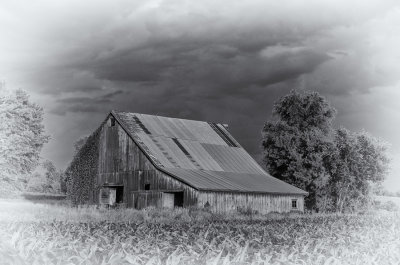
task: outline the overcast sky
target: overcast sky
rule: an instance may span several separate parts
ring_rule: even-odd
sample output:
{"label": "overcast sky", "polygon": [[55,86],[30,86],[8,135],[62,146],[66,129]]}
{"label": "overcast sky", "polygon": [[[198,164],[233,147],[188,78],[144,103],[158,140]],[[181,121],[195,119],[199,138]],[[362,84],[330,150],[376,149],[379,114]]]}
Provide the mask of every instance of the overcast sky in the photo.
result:
{"label": "overcast sky", "polygon": [[264,121],[271,119],[272,103],[293,89],[305,89],[318,91],[326,97],[338,111],[336,126],[342,125],[354,131],[364,129],[392,144],[393,170],[385,185],[390,190],[400,190],[400,0],[323,1],[319,0],[241,1],[158,1],[40,0],[33,1],[1,0],[0,7],[0,80],[4,80],[9,88],[23,88],[31,94],[33,100],[44,107],[46,130],[53,138],[43,151],[43,157],[54,161],[58,167],[65,168],[72,157],[74,140],[93,132],[111,109],[175,117],[228,123],[232,133],[245,148],[259,161],[261,152],[261,132]]}

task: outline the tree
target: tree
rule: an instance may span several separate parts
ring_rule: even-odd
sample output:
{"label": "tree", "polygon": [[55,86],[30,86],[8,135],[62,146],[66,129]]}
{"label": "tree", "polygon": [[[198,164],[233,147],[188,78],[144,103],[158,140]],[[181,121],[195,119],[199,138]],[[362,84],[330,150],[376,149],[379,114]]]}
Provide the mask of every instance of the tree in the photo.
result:
{"label": "tree", "polygon": [[41,168],[44,169],[44,173],[35,172],[29,178],[27,189],[29,191],[39,192],[54,193],[65,192],[66,188],[62,186],[65,185],[64,178],[64,174],[62,170],[57,170],[57,169],[51,160],[46,160],[41,163]]}
{"label": "tree", "polygon": [[48,186],[46,180],[44,176],[38,172],[35,172],[29,176],[28,181],[26,188],[26,191],[33,192],[46,192],[46,187]]}
{"label": "tree", "polygon": [[334,141],[336,150],[330,162],[329,167],[331,179],[330,181],[331,195],[334,209],[341,212],[345,210],[352,210],[359,209],[368,204],[373,189],[380,186],[388,172],[389,159],[387,155],[387,144],[365,132],[355,133],[351,132],[344,128],[336,130]]}
{"label": "tree", "polygon": [[2,87],[0,90],[0,120],[2,121],[0,124],[0,170],[3,180],[7,179],[14,183],[14,185],[18,185],[18,179],[23,175],[30,173],[38,164],[40,152],[44,144],[49,141],[49,136],[45,134],[43,122],[43,109],[29,100],[29,96],[25,91],[21,90],[10,91]]}
{"label": "tree", "polygon": [[263,130],[264,161],[267,169],[271,175],[310,192],[306,199],[306,207],[312,210],[337,211],[352,210],[366,204],[369,198],[372,184],[376,184],[382,182],[387,174],[389,161],[387,157],[385,144],[365,132],[353,133],[343,128],[335,130],[332,125],[336,110],[332,108],[325,98],[315,92],[301,92],[292,91],[289,95],[282,98],[274,105],[273,113],[277,119],[266,123]]}
{"label": "tree", "polygon": [[300,93],[292,90],[290,94],[282,98],[274,105],[273,114],[279,118],[277,120],[267,122],[264,127],[263,132],[264,159],[267,169],[271,175],[305,190],[309,192],[309,196],[306,197],[306,206],[310,209],[316,209],[319,196],[323,196],[323,188],[329,180],[328,172],[324,166],[326,158],[333,148],[331,123],[335,115],[336,110],[330,106],[328,102],[317,93]]}
{"label": "tree", "polygon": [[54,164],[49,160],[47,160],[42,163],[42,167],[46,170],[45,174],[46,184],[46,192],[60,192],[61,190],[61,184],[63,180],[63,173],[61,170],[57,171],[57,169]]}

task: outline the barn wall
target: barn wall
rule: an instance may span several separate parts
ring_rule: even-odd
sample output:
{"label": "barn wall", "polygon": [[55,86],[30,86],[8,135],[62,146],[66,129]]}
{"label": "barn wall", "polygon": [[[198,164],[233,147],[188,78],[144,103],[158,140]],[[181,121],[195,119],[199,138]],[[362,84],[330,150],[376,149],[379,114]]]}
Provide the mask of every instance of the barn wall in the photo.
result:
{"label": "barn wall", "polygon": [[[154,192],[183,192],[184,199],[183,206],[187,206],[196,205],[197,199],[196,190],[189,186],[163,173],[155,168],[149,160],[119,124],[116,122],[115,126],[111,126],[110,119],[103,126],[100,135],[98,177],[98,181],[99,187],[106,185],[124,185],[124,197],[123,201],[130,207],[134,206],[132,199],[134,195],[140,202],[147,198],[147,205],[159,205],[161,196]],[[145,184],[150,184],[150,190],[145,191]],[[139,203],[139,209],[143,205]]]}
{"label": "barn wall", "polygon": [[[219,192],[212,192],[200,191],[198,199],[198,207],[204,207],[207,203],[212,211],[222,213],[224,212],[243,211],[250,209],[259,213],[264,214],[271,212],[277,212],[281,213],[293,211],[304,211],[304,196],[300,195],[275,195],[267,194],[245,193]],[[292,199],[297,199],[297,209],[292,209]]]}

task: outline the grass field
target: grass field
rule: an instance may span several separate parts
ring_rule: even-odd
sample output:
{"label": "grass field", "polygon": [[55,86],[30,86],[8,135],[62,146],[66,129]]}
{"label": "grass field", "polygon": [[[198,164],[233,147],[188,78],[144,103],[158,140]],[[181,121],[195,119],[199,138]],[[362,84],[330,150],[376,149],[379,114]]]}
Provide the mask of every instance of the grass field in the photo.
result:
{"label": "grass field", "polygon": [[400,264],[400,214],[396,212],[378,212],[361,215],[285,215],[271,214],[266,216],[216,215],[194,209],[184,209],[172,211],[158,210],[136,211],[131,209],[109,210],[90,207],[72,208],[61,201],[54,203],[19,200],[0,200],[0,264],[212,264],[216,265],[221,264]]}

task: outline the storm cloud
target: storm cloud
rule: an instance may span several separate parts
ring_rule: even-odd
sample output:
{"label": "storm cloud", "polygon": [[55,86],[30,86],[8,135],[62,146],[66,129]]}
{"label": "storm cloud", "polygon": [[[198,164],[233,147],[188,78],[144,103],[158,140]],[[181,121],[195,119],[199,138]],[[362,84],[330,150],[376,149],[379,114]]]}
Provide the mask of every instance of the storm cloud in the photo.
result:
{"label": "storm cloud", "polygon": [[111,109],[176,117],[228,123],[233,134],[254,157],[260,160],[261,130],[265,121],[271,119],[272,103],[293,89],[306,89],[319,91],[328,98],[338,110],[337,124],[342,124],[353,130],[365,129],[393,143],[395,152],[400,153],[400,143],[391,126],[383,121],[396,119],[400,111],[399,106],[387,99],[398,95],[399,81],[399,50],[400,10],[398,1],[356,1],[351,4],[346,1],[292,1],[124,1],[50,1],[42,0],[34,3],[19,1],[3,1],[0,5],[0,29],[3,33],[0,45],[0,78],[6,80],[9,85],[26,89],[46,111],[46,125],[54,140],[44,149],[44,156],[52,157],[59,166],[65,167],[73,152],[71,147],[74,140],[95,130]]}

